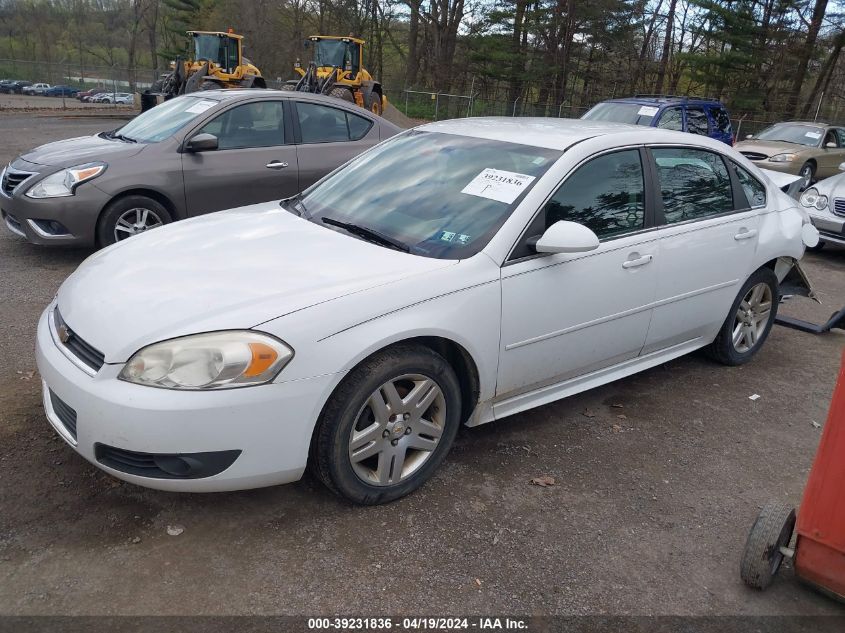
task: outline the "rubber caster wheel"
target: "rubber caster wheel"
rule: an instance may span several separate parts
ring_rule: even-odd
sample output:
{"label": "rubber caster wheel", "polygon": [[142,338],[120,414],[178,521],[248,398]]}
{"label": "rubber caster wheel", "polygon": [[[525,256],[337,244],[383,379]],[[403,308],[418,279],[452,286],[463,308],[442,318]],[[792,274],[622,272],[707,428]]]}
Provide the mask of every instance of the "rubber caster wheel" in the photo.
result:
{"label": "rubber caster wheel", "polygon": [[782,564],[784,557],[781,548],[789,547],[796,520],[795,509],[783,503],[769,503],[760,512],[749,534],[745,547],[740,570],[741,579],[750,587],[761,590],[768,587]]}

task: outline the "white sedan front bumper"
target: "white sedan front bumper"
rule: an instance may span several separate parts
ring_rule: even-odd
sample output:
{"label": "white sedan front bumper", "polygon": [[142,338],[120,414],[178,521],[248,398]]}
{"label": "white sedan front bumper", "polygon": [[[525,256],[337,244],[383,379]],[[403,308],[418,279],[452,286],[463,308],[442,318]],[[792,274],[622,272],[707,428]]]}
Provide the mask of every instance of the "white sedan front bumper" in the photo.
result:
{"label": "white sedan front bumper", "polygon": [[39,319],[36,347],[37,364],[43,381],[44,405],[48,420],[61,437],[88,461],[116,477],[146,487],[172,491],[205,492],[246,489],[298,481],[305,469],[312,431],[328,393],[338,376],[326,375],[311,379],[216,391],[180,391],[136,385],[116,379],[122,365],[106,364],[92,377],[69,359],[49,328],[51,304]]}

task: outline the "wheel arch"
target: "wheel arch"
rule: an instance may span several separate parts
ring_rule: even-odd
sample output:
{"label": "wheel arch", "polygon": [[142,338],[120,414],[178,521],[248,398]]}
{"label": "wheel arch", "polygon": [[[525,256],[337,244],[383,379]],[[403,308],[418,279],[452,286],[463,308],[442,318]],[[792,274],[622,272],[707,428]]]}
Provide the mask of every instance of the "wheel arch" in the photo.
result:
{"label": "wheel arch", "polygon": [[[461,391],[461,424],[467,422],[478,404],[481,392],[480,375],[476,361],[464,345],[451,338],[436,334],[423,334],[419,335],[408,336],[387,341],[365,352],[350,363],[348,370],[343,372],[344,378],[355,369],[366,362],[374,356],[394,347],[404,345],[416,345],[427,348],[443,357],[450,365],[457,375]],[[344,379],[340,379],[332,388],[325,400],[323,407],[342,383]]]}

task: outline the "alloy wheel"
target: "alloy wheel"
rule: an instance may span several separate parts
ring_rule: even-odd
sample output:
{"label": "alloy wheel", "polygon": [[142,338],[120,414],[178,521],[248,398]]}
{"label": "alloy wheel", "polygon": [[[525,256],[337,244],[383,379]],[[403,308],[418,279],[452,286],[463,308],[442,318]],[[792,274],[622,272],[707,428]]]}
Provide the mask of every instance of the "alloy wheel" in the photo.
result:
{"label": "alloy wheel", "polygon": [[771,317],[772,301],[772,290],[768,283],[759,283],[750,288],[740,303],[735,316],[734,326],[732,336],[733,345],[737,352],[744,353],[749,351],[756,346],[761,336],[765,331]]}
{"label": "alloy wheel", "polygon": [[115,225],[114,233],[115,241],[119,241],[132,236],[163,225],[164,223],[160,217],[152,210],[144,208],[133,208],[126,211],[119,216]]}
{"label": "alloy wheel", "polygon": [[434,380],[424,375],[408,374],[389,380],[371,394],[359,412],[349,438],[348,453],[353,470],[361,480],[372,485],[383,486],[394,485],[414,474],[432,456],[444,431],[446,419],[446,403],[442,390]]}

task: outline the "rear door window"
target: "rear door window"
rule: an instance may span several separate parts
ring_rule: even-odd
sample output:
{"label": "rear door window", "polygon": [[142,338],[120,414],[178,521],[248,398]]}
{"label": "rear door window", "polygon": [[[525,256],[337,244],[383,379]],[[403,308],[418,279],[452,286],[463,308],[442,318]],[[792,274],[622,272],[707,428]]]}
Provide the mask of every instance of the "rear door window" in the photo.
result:
{"label": "rear door window", "polygon": [[700,135],[707,136],[709,135],[709,125],[707,113],[702,107],[686,107],[687,132]]}
{"label": "rear door window", "polygon": [[723,159],[718,154],[695,148],[655,148],[651,150],[656,164],[664,211],[665,224],[671,224],[710,217],[734,210],[732,183]]}
{"label": "rear door window", "polygon": [[301,135],[303,143],[318,143],[355,141],[364,137],[373,125],[371,120],[340,109],[313,103],[300,102],[296,104]]}

